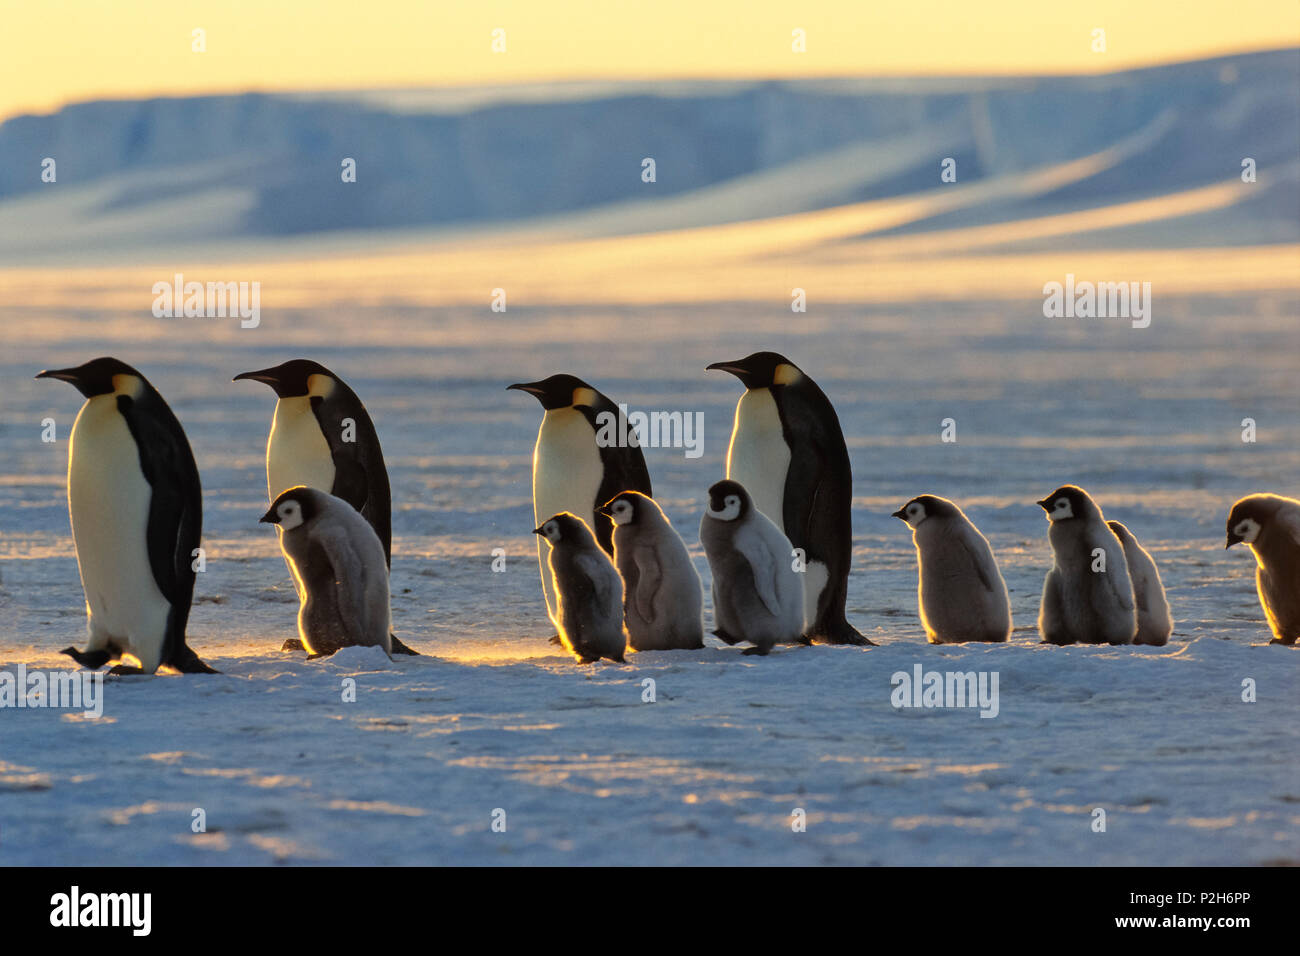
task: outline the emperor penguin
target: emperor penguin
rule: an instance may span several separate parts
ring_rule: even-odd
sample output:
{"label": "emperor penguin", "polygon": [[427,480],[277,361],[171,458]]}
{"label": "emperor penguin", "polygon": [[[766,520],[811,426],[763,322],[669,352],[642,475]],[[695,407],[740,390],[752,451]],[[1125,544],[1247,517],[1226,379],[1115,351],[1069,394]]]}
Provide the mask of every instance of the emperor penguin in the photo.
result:
{"label": "emperor penguin", "polygon": [[548,561],[557,600],[556,614],[561,642],[581,664],[592,663],[603,657],[620,663],[624,662],[626,643],[623,615],[623,582],[608,555],[598,546],[595,538],[583,519],[571,513],[563,512],[549,517],[533,533],[546,538],[550,546]]}
{"label": "emperor penguin", "polygon": [[1264,493],[1243,497],[1232,506],[1227,521],[1227,548],[1241,541],[1247,545],[1257,561],[1256,582],[1258,595],[1274,638],[1269,643],[1295,645],[1300,633],[1300,500]]}
{"label": "emperor penguin", "polygon": [[911,500],[892,515],[903,520],[912,528],[919,568],[918,600],[920,615],[929,643],[1006,642],[1012,629],[1009,594],[988,541],[954,502],[934,495],[922,495]]}
{"label": "emperor penguin", "polygon": [[804,588],[792,566],[790,541],[775,523],[757,509],[747,490],[735,480],[722,480],[709,488],[709,502],[698,532],[711,568],[715,624],[714,634],[729,645],[748,640],[755,646],[745,649],[744,654],[767,655],[776,643],[800,642],[804,632]]}
{"label": "emperor penguin", "polygon": [[388,570],[381,541],[365,518],[345,500],[314,488],[295,486],[280,493],[259,521],[277,525],[281,532],[281,544],[290,561],[300,594],[298,629],[301,642],[312,657],[328,656],[344,646],[380,646],[391,656],[391,611]]}
{"label": "emperor penguin", "polygon": [[806,568],[802,577],[805,594],[805,637],[840,644],[871,645],[845,618],[848,576],[851,568],[852,534],[851,512],[852,478],[849,456],[838,417],[830,401],[813,379],[782,355],[764,350],[737,361],[713,363],[706,368],[733,373],[747,389],[738,402],[728,454],[727,477],[748,489],[756,509],[771,519],[797,549],[804,551]]}
{"label": "emperor penguin", "polygon": [[1118,521],[1111,520],[1106,523],[1122,544],[1132,584],[1137,613],[1138,629],[1133,644],[1163,646],[1167,644],[1173,628],[1170,608],[1158,570],[1153,558],[1125,525]]}
{"label": "emperor penguin", "polygon": [[630,644],[637,650],[698,649],[703,647],[702,584],[683,541],[657,503],[640,492],[626,491],[611,499],[599,510],[613,522],[614,562],[624,584],[624,616]]}
{"label": "emperor penguin", "polygon": [[41,371],[36,377],[70,382],[86,398],[71,431],[67,486],[72,531],[86,602],[88,641],[85,653],[72,646],[62,651],[85,667],[96,668],[130,653],[140,666],[118,664],[111,673],[154,673],[164,664],[184,673],[216,673],[186,644],[186,628],[192,602],[202,522],[201,484],[191,448],[180,423],[160,394],[139,371],[115,358],[101,357],[74,368]]}
{"label": "emperor penguin", "polygon": [[[329,369],[310,359],[294,359],[273,367],[237,374],[233,380],[253,380],[270,386],[278,398],[267,443],[266,464],[268,499],[273,501],[283,490],[300,485],[319,489],[347,501],[369,523],[382,544],[386,564],[391,570],[391,499],[389,479],[378,435],[369,413],[356,393]],[[417,655],[394,635],[391,640],[393,653]]]}
{"label": "emperor penguin", "polygon": [[[651,482],[641,448],[616,403],[582,380],[570,374],[556,374],[536,382],[512,384],[507,388],[531,393],[545,409],[535,445],[532,471],[534,519],[539,526],[551,516],[567,511],[582,518],[595,533],[595,539],[607,555],[613,552],[611,523],[600,515],[599,508],[616,494],[630,490],[652,495]],[[549,546],[542,535],[538,537],[538,560],[548,614],[557,631],[561,629],[552,577],[548,570]]]}
{"label": "emperor penguin", "polygon": [[1131,644],[1138,629],[1132,584],[1123,547],[1114,532],[1108,527],[1099,507],[1082,488],[1067,484],[1038,502],[1050,523],[1049,538],[1054,554],[1054,566],[1046,576],[1038,625],[1045,643],[1063,645],[1075,643],[1102,644]]}

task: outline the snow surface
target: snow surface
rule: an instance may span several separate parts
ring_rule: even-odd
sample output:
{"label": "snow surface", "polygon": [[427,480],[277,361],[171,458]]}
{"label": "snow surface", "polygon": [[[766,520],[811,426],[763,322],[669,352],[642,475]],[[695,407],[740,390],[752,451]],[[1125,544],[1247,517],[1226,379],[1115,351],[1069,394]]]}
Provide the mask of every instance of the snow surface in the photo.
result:
{"label": "snow surface", "polygon": [[[163,391],[187,428],[204,479],[207,570],[199,579],[190,641],[222,676],[110,679],[101,720],[41,709],[0,710],[0,863],[463,863],[1216,864],[1300,862],[1297,650],[1268,645],[1248,553],[1222,548],[1224,514],[1238,494],[1263,489],[1294,493],[1300,446],[1294,293],[1235,299],[1159,299],[1151,329],[1044,321],[1040,302],[819,306],[795,322],[777,306],[523,308],[488,320],[480,310],[327,305],[267,315],[257,331],[223,320],[160,320],[91,307],[6,311],[0,500],[0,666],[63,667],[58,649],[83,640],[83,611],[62,486],[67,444],[38,441],[40,419],[54,416],[65,438],[80,398],[61,383],[29,380],[34,371],[110,351],[138,364]],[[706,487],[721,474],[737,383],[703,366],[762,347],[784,350],[816,377],[837,404],[855,464],[855,538],[849,616],[880,648],[781,648],[764,660],[724,647],[630,655],[627,665],[578,666],[550,645],[532,551],[529,461],[540,409],[504,385],[568,368],[634,407],[704,411],[705,457],[691,461],[672,448],[646,451],[658,496],[708,577],[695,534]],[[273,404],[270,390],[228,378],[303,352],[337,369],[365,399],[377,423],[394,483],[394,624],[426,657],[388,661],[374,651],[350,650],[320,662],[277,650],[294,629],[295,599],[272,535],[256,521],[265,505],[262,450]],[[1040,647],[1033,626],[1049,556],[1039,498],[1067,479],[1083,484],[1153,552],[1168,587],[1177,629],[1167,649]],[[915,610],[915,558],[907,529],[888,513],[922,491],[954,497],[989,537],[1011,588],[1016,631],[1008,646],[927,647]],[[997,671],[1001,711],[893,709],[890,676],[920,663],[928,670]],[[938,442],[940,420],[958,420],[957,445]],[[1239,421],[1258,420],[1259,443],[1241,444]],[[490,571],[494,547],[507,550],[507,572]],[[1091,831],[1094,807],[1107,810],[1107,832]],[[206,811],[207,833],[190,832],[195,808]],[[1257,703],[1240,700],[1245,678],[1257,682]],[[807,832],[791,831],[794,809],[807,811]],[[344,679],[356,680],[356,703],[343,703]],[[644,679],[654,678],[657,701],[642,702]],[[506,811],[506,832],[490,829],[496,808]]]}

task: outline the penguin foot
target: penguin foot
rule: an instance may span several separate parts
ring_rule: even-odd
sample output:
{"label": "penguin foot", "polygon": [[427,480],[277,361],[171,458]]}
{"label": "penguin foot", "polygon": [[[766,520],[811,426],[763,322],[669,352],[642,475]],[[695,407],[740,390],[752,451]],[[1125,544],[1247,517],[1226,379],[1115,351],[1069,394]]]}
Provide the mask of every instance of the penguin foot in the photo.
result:
{"label": "penguin foot", "polygon": [[745,656],[767,656],[771,650],[771,646],[755,646],[744,649],[742,653]]}
{"label": "penguin foot", "polygon": [[203,673],[210,674],[216,674],[221,673],[203,662],[191,648],[185,645],[169,664],[183,674]]}
{"label": "penguin foot", "polygon": [[837,622],[829,622],[821,627],[815,626],[805,637],[809,639],[819,638],[830,644],[837,645],[870,646],[878,646],[864,636],[845,620],[841,619]]}
{"label": "penguin foot", "polygon": [[69,647],[59,652],[72,658],[79,664],[89,669],[98,669],[110,660],[110,654],[104,650],[98,650],[83,653],[74,647]]}
{"label": "penguin foot", "polygon": [[549,638],[549,643],[553,645],[560,645],[562,642],[560,637],[557,633]]}
{"label": "penguin foot", "polygon": [[107,672],[111,675],[141,675],[146,672],[141,668],[122,664],[118,664]]}
{"label": "penguin foot", "polygon": [[301,639],[295,638],[290,638],[285,641],[281,648],[281,652],[305,651],[306,649]]}
{"label": "penguin foot", "polygon": [[391,649],[393,654],[402,654],[412,656],[421,656],[418,652],[404,644],[396,635],[390,634]]}
{"label": "penguin foot", "polygon": [[743,639],[734,637],[720,629],[710,632],[728,645],[734,645]]}

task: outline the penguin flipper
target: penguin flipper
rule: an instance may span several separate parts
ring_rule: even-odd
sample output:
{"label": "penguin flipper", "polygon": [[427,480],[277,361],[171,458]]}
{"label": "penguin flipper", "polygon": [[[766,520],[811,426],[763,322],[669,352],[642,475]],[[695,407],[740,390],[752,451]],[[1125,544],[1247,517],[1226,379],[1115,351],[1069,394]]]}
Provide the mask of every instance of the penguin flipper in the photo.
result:
{"label": "penguin flipper", "polygon": [[421,656],[419,652],[407,646],[394,634],[390,634],[391,649],[393,654],[402,654],[412,656]]}
{"label": "penguin flipper", "polygon": [[112,658],[109,652],[105,650],[82,652],[73,647],[69,647],[59,652],[74,659],[78,664],[89,669],[97,669],[103,666]]}

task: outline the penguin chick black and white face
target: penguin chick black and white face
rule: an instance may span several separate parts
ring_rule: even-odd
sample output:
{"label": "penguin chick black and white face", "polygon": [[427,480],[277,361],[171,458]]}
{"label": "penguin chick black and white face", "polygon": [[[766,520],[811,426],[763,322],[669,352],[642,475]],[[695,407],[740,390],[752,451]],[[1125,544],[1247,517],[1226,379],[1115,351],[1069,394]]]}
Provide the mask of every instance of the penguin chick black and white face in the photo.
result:
{"label": "penguin chick black and white face", "polygon": [[614,524],[620,526],[633,524],[638,516],[638,506],[637,497],[645,497],[635,492],[625,492],[609,501],[599,509],[601,513],[610,518]]}
{"label": "penguin chick black and white face", "polygon": [[563,512],[553,516],[532,532],[544,537],[554,546],[564,543],[577,545],[590,544],[595,547],[595,539],[584,521],[570,512]]}
{"label": "penguin chick black and white face", "polygon": [[904,520],[911,528],[915,529],[925,520],[930,517],[952,515],[956,510],[954,506],[946,500],[932,495],[922,495],[913,499],[897,511],[893,512],[891,516]]}
{"label": "penguin chick black and white face", "polygon": [[722,370],[734,375],[749,389],[766,388],[779,385],[790,385],[796,383],[803,375],[800,369],[779,353],[764,351],[755,353],[736,361],[712,363],[705,370]]}
{"label": "penguin chick black and white face", "polygon": [[1257,539],[1267,519],[1258,497],[1247,497],[1236,502],[1231,509],[1227,521],[1227,536],[1225,548],[1229,548],[1238,543],[1253,544]]}
{"label": "penguin chick black and white face", "polygon": [[235,376],[231,381],[248,380],[259,381],[271,387],[280,399],[310,396],[323,398],[329,396],[337,379],[332,372],[318,363],[305,359],[295,359],[270,368],[242,373]]}
{"label": "penguin chick black and white face", "polygon": [[750,498],[743,486],[733,480],[725,480],[715,483],[709,490],[709,505],[707,511],[709,517],[722,521],[734,521],[746,514],[751,506]]}
{"label": "penguin chick black and white face", "polygon": [[276,524],[285,532],[298,528],[315,516],[318,510],[315,495],[321,493],[303,486],[299,486],[282,492],[264,515],[260,518],[260,522]]}
{"label": "penguin chick black and white face", "polygon": [[1046,511],[1048,520],[1053,523],[1072,519],[1089,517],[1097,510],[1095,505],[1085,491],[1077,486],[1067,485],[1059,488],[1049,496],[1037,502]]}
{"label": "penguin chick black and white face", "polygon": [[44,370],[37,374],[35,378],[49,378],[67,382],[74,385],[87,400],[102,395],[117,393],[137,397],[145,384],[145,378],[132,367],[112,357],[100,357],[75,368]]}
{"label": "penguin chick black and white face", "polygon": [[546,411],[550,411],[572,407],[595,405],[598,393],[594,388],[582,380],[572,375],[561,373],[536,382],[511,384],[507,390],[519,390],[534,395]]}

